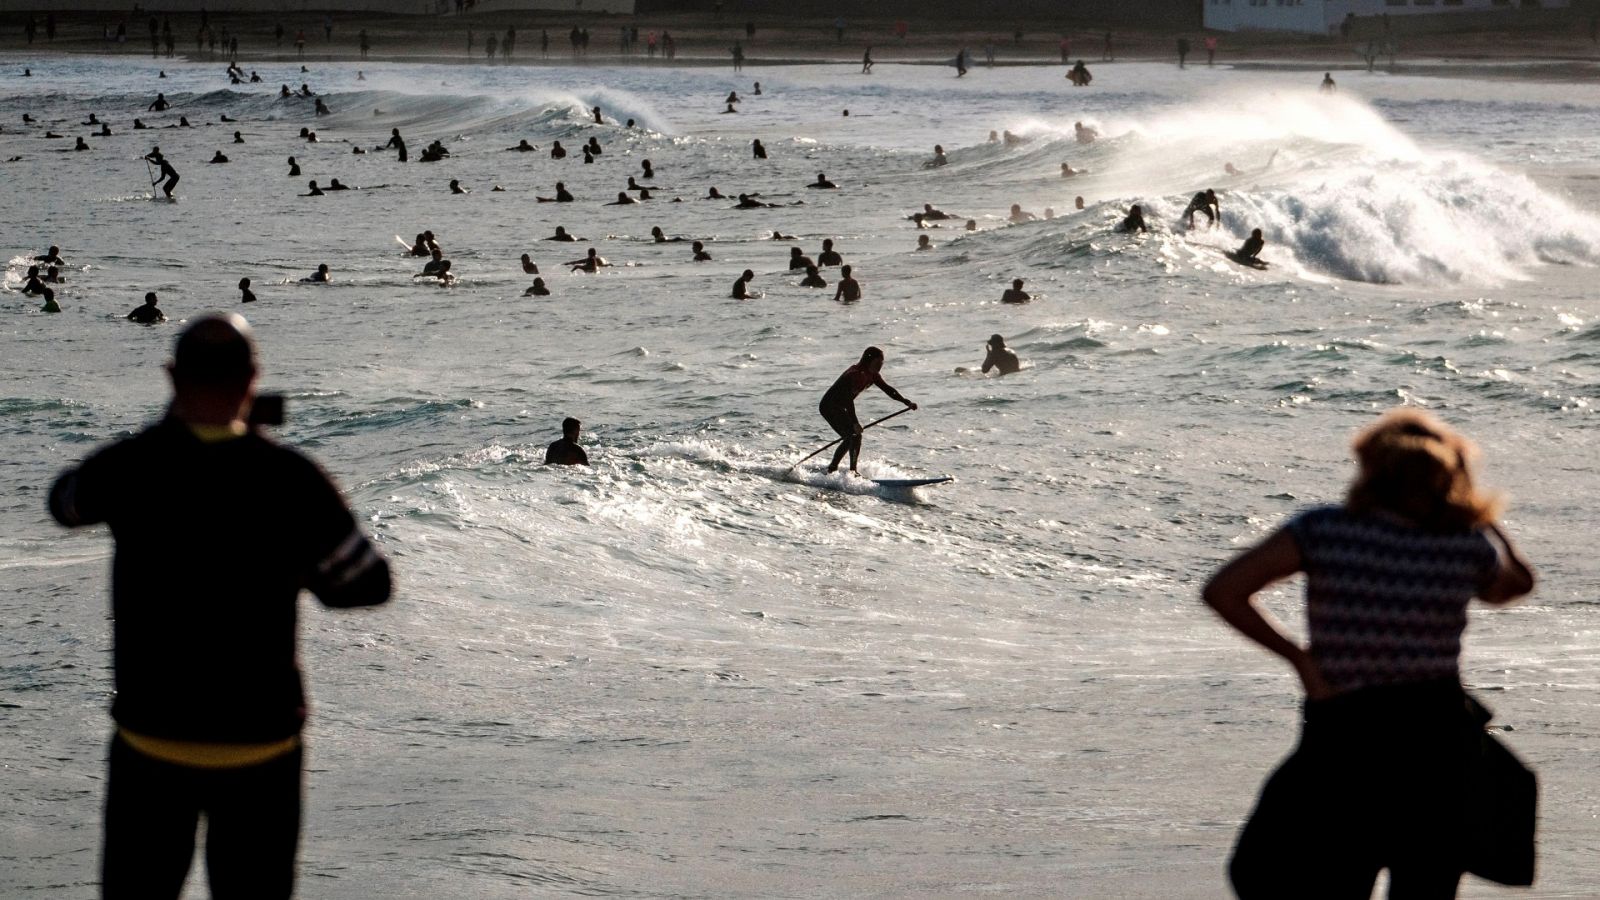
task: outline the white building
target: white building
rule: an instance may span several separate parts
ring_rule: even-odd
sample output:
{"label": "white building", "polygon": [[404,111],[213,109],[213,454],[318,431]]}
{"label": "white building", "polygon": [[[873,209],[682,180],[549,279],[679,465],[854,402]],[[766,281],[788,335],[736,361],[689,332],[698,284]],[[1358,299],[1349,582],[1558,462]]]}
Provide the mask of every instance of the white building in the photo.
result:
{"label": "white building", "polygon": [[1367,17],[1505,11],[1521,8],[1567,8],[1571,0],[1202,0],[1204,28],[1222,31],[1281,31],[1314,34],[1336,33],[1347,16]]}

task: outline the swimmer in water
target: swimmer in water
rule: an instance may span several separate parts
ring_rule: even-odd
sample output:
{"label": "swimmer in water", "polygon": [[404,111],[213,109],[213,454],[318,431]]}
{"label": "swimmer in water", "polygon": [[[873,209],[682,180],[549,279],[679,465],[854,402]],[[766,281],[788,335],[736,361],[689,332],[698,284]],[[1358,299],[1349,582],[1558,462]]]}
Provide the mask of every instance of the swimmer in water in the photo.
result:
{"label": "swimmer in water", "polygon": [[926,168],[932,168],[941,167],[949,163],[942,145],[935,145],[934,150],[934,157],[923,165]]}
{"label": "swimmer in water", "polygon": [[1084,126],[1081,122],[1075,122],[1074,125],[1076,139],[1079,144],[1088,144],[1092,143],[1097,139],[1099,135],[1097,130],[1091,127]]}
{"label": "swimmer in water", "polygon": [[449,189],[452,194],[465,194],[470,193],[470,190],[462,186],[457,179],[451,179],[449,183]]}
{"label": "swimmer in water", "polygon": [[819,267],[841,266],[843,263],[841,254],[834,250],[834,240],[825,238],[822,243],[822,247],[817,259]]}
{"label": "swimmer in water", "polygon": [[359,146],[360,145],[352,146],[352,155],[365,155],[366,151]]}
{"label": "swimmer in water", "polygon": [[753,295],[748,289],[749,283],[754,279],[754,271],[746,269],[734,283],[731,292],[732,299],[752,299]]}
{"label": "swimmer in water", "polygon": [[322,116],[331,115],[331,111],[320,97],[315,100],[315,115]]}
{"label": "swimmer in water", "polygon": [[655,226],[650,230],[654,243],[680,242],[684,240],[682,237],[667,238],[662,230],[659,226]]}
{"label": "swimmer in water", "polygon": [[721,114],[735,114],[738,112],[733,103],[729,103],[726,107]]}
{"label": "swimmer in water", "polygon": [[398,161],[403,162],[407,161],[408,157],[405,143],[397,128],[391,129],[391,137],[382,149],[387,149],[392,148],[397,149],[398,155]]}
{"label": "swimmer in water", "polygon": [[738,202],[734,208],[739,209],[769,208],[775,206],[775,204],[768,204],[757,200],[747,194],[738,194]]}
{"label": "swimmer in water", "polygon": [[148,129],[149,126],[145,125],[140,119],[136,118],[132,126],[134,130],[143,130]]}
{"label": "swimmer in water", "polygon": [[602,205],[635,205],[639,202],[625,192],[619,192],[616,200],[608,202]]}
{"label": "swimmer in water", "polygon": [[937,220],[945,220],[959,217],[947,213],[934,207],[926,202],[920,215],[922,219],[930,221]]}
{"label": "swimmer in water", "polygon": [[1018,224],[1036,221],[1037,217],[1029,212],[1022,210],[1019,204],[1013,204],[1010,209],[1008,220],[1014,224]]}
{"label": "swimmer in water", "polygon": [[1011,288],[1004,291],[1000,302],[1008,304],[1023,304],[1031,301],[1032,296],[1023,290],[1024,279],[1018,278],[1013,280]]}
{"label": "swimmer in water", "polygon": [[314,273],[307,277],[299,280],[303,283],[313,283],[326,284],[331,282],[331,276],[328,264],[321,264]]}
{"label": "swimmer in water", "polygon": [[1232,176],[1238,176],[1242,174],[1231,162],[1225,163],[1224,169],[1226,174]]}
{"label": "swimmer in water", "polygon": [[1066,162],[1062,162],[1060,168],[1060,174],[1062,178],[1070,178],[1082,174],[1082,170],[1075,170]]}
{"label": "swimmer in water", "polygon": [[641,178],[649,179],[653,179],[654,175],[653,166],[651,160],[647,159],[641,160],[642,172]]}
{"label": "swimmer in water", "polygon": [[1124,233],[1131,233],[1136,232],[1145,233],[1149,231],[1144,219],[1141,205],[1134,203],[1123,221],[1119,225],[1117,230]]}
{"label": "swimmer in water", "polygon": [[1220,221],[1220,206],[1214,190],[1208,189],[1193,196],[1183,215],[1188,228],[1194,228],[1194,217],[1197,212],[1204,213],[1208,218],[1208,225],[1217,225]]}
{"label": "swimmer in water", "polygon": [[338,178],[332,178],[329,186],[324,190],[331,191],[340,191],[351,190],[348,186],[342,184]]}
{"label": "swimmer in water", "polygon": [[1083,197],[1081,195],[1074,197],[1075,210],[1083,210],[1085,207],[1085,202]]}
{"label": "swimmer in water", "polygon": [[431,272],[426,271],[413,276],[414,279],[428,277],[436,278],[440,285],[448,285],[454,283],[455,277],[451,272],[451,260],[438,260],[436,268]]}
{"label": "swimmer in water", "polygon": [[[25,295],[33,295],[45,297],[46,307],[54,305],[54,291],[45,285],[38,273],[38,266],[29,266],[26,275],[26,280],[21,292]],[[59,307],[53,310],[46,309],[43,311],[59,311]]]}
{"label": "swimmer in water", "polygon": [[586,147],[583,151],[583,160],[584,164],[594,164],[594,159],[593,155]]}
{"label": "swimmer in water", "polygon": [[569,261],[563,264],[570,266],[572,271],[582,271],[592,274],[596,273],[600,267],[607,267],[611,265],[608,261],[598,255],[595,248],[589,248],[585,257],[578,260]]}
{"label": "swimmer in water", "polygon": [[46,253],[33,257],[34,261],[50,265],[65,265],[59,254],[59,247],[51,244]]}
{"label": "swimmer in water", "polygon": [[918,251],[931,250],[933,246],[928,235],[924,234],[919,236],[917,245],[915,249]]}
{"label": "swimmer in water", "polygon": [[808,268],[815,265],[811,259],[803,254],[802,248],[797,247],[791,247],[791,254],[788,264],[788,269],[791,271]]}
{"label": "swimmer in water", "polygon": [[973,219],[968,219],[964,227],[967,232],[976,232],[978,228],[976,221]]}
{"label": "swimmer in water", "polygon": [[251,290],[251,280],[247,277],[240,279],[238,284],[238,288],[241,292],[241,303],[248,303],[255,302],[257,298]]}
{"label": "swimmer in water", "polygon": [[433,243],[426,233],[418,233],[411,248],[408,252],[410,256],[417,257],[429,257],[434,247]]}
{"label": "swimmer in water", "polygon": [[315,93],[311,91],[306,83],[303,83],[298,93],[298,95],[304,98],[310,98],[315,96]]}
{"label": "swimmer in water", "polygon": [[820,274],[817,266],[813,265],[807,267],[805,276],[799,284],[804,287],[813,288],[826,288],[829,284]]}
{"label": "swimmer in water", "polygon": [[736,92],[731,90],[725,102],[729,104],[737,104],[741,101]]}
{"label": "swimmer in water", "polygon": [[290,168],[288,174],[291,177],[297,177],[301,175],[301,170],[297,163],[296,158],[292,156],[287,158],[287,162]]}
{"label": "swimmer in water", "polygon": [[240,131],[235,131],[233,135],[233,144],[244,144],[245,142]]}
{"label": "swimmer in water", "polygon": [[139,324],[150,325],[160,323],[166,320],[164,315],[157,305],[157,296],[155,292],[148,292],[144,297],[144,303],[127,314],[126,320]]}
{"label": "swimmer in water", "polygon": [[574,202],[573,195],[565,189],[564,182],[557,182],[555,196],[553,197],[545,197],[539,196],[535,198],[539,202]]}
{"label": "swimmer in water", "polygon": [[584,149],[595,156],[599,156],[603,154],[602,148],[596,137],[591,136],[588,141]]}
{"label": "swimmer in water", "polygon": [[989,143],[996,143],[1001,142],[997,131],[991,130],[989,133],[987,141]]}
{"label": "swimmer in water", "polygon": [[292,96],[291,92],[287,84],[281,84],[279,98],[288,98]]}
{"label": "swimmer in water", "polygon": [[596,106],[591,109],[594,124],[604,124],[604,121],[602,117],[600,107]]}
{"label": "swimmer in water", "polygon": [[218,150],[208,162],[210,164],[218,164],[229,163],[230,159],[219,150]]}
{"label": "swimmer in water", "polygon": [[442,251],[435,247],[431,252],[431,259],[425,264],[421,273],[412,277],[435,276],[447,261],[443,259]]}
{"label": "swimmer in water", "polygon": [[65,284],[65,279],[61,277],[58,266],[52,265],[48,267],[43,279],[44,282],[50,284]]}
{"label": "swimmer in water", "polygon": [[536,151],[538,148],[532,145],[525,139],[521,139],[517,146],[506,148],[507,151],[526,152]]}
{"label": "swimmer in water", "polygon": [[567,155],[566,149],[562,146],[560,140],[553,141],[550,153],[550,159],[564,159]]}
{"label": "swimmer in water", "polygon": [[1234,254],[1241,262],[1252,263],[1260,263],[1259,254],[1264,248],[1264,240],[1261,228],[1254,228],[1250,236]]}
{"label": "swimmer in water", "polygon": [[752,146],[753,158],[764,160],[768,158],[766,149],[760,139],[753,139]]}
{"label": "swimmer in water", "polygon": [[693,257],[693,261],[698,262],[711,261],[712,257],[704,248],[703,242],[699,241],[694,241],[692,245]]}
{"label": "swimmer in water", "polygon": [[858,281],[852,277],[852,267],[847,265],[841,268],[841,278],[836,285],[836,293],[832,299],[837,302],[850,303],[859,301],[862,295],[862,291]]}
{"label": "swimmer in water", "polygon": [[324,191],[321,190],[315,180],[311,180],[309,183],[309,192],[301,196],[311,197],[324,196]]}
{"label": "swimmer in water", "polygon": [[816,181],[805,186],[815,189],[836,189],[838,185],[826,179],[824,172],[818,172]]}
{"label": "swimmer in water", "polygon": [[166,99],[163,93],[158,93],[157,98],[147,107],[147,111],[163,111],[170,108],[171,104]]}
{"label": "swimmer in water", "polygon": [[112,132],[108,123],[101,123],[101,129],[93,134],[96,136],[103,137],[112,136]]}
{"label": "swimmer in water", "polygon": [[91,149],[82,136],[76,138],[76,142],[73,151],[87,151]]}
{"label": "swimmer in water", "polygon": [[993,333],[986,344],[986,356],[981,368],[981,372],[986,374],[993,368],[998,370],[999,375],[1013,374],[1020,370],[1020,362],[1015,353],[1006,346],[1003,336]]}
{"label": "swimmer in water", "polygon": [[714,185],[708,189],[708,193],[706,199],[727,199]]}
{"label": "swimmer in water", "polygon": [[539,274],[539,267],[532,261],[529,253],[523,253],[520,259],[522,270],[525,274]]}
{"label": "swimmer in water", "polygon": [[559,225],[555,227],[555,231],[553,235],[544,239],[548,241],[573,242],[585,239],[575,237],[567,232],[564,227]]}
{"label": "swimmer in water", "polygon": [[533,284],[525,290],[523,296],[547,296],[551,293],[546,286],[542,278],[535,278]]}

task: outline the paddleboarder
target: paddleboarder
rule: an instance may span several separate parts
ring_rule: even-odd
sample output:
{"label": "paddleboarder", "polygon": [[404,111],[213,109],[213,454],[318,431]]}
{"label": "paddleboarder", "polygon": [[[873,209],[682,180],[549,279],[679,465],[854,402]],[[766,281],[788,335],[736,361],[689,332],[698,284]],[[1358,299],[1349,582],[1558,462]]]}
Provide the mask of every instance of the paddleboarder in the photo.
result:
{"label": "paddleboarder", "polygon": [[863,429],[857,417],[854,405],[855,398],[868,387],[875,385],[891,398],[914,410],[918,408],[917,404],[907,399],[881,378],[880,372],[884,362],[883,350],[871,345],[864,352],[859,362],[845,370],[822,397],[819,406],[819,412],[842,439],[827,469],[829,473],[835,472],[847,451],[850,458],[850,472],[856,475]]}

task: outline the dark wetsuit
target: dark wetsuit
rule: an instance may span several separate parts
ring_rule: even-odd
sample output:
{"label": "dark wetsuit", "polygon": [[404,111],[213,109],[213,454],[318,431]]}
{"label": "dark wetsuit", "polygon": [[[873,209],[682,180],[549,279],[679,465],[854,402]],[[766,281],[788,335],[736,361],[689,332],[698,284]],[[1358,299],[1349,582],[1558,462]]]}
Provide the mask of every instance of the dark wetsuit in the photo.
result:
{"label": "dark wetsuit", "polygon": [[407,161],[408,157],[406,146],[404,141],[397,133],[390,138],[385,148],[395,148],[398,152],[398,161]]}
{"label": "dark wetsuit", "polygon": [[125,318],[129,321],[147,325],[160,323],[165,321],[165,317],[158,307],[151,305],[141,305],[130,312]]}
{"label": "dark wetsuit", "polygon": [[882,379],[881,375],[867,370],[856,364],[845,370],[823,396],[819,404],[819,412],[842,438],[849,438],[861,429],[854,407],[854,399],[867,388],[875,385],[894,399],[904,402],[903,398]]}
{"label": "dark wetsuit", "polygon": [[[177,896],[194,853],[196,817],[208,819],[208,868],[218,894],[288,897],[293,886],[301,797],[300,734],[307,706],[296,651],[297,594],[308,588],[327,606],[346,607],[383,603],[391,591],[388,566],[363,536],[338,491],[312,461],[255,433],[217,442],[203,442],[181,423],[170,418],[101,450],[55,481],[48,506],[56,521],[69,527],[108,523],[116,543],[112,574],[114,700],[111,712],[118,728],[111,744],[101,879],[106,897]],[[225,745],[231,758],[222,767],[200,767],[194,743]],[[228,486],[220,503],[217,485]]]}
{"label": "dark wetsuit", "polygon": [[576,442],[563,437],[548,446],[544,462],[548,465],[589,465],[589,461],[583,448]]}
{"label": "dark wetsuit", "polygon": [[180,181],[180,176],[167,160],[162,156],[155,155],[144,157],[150,161],[156,163],[159,167],[160,177],[166,179],[162,186],[165,196],[171,199],[175,185]]}
{"label": "dark wetsuit", "polygon": [[1015,353],[1008,348],[996,348],[990,347],[981,368],[982,373],[987,373],[993,368],[997,368],[1000,374],[1011,374],[1020,370],[1020,363]]}
{"label": "dark wetsuit", "polygon": [[1185,219],[1192,225],[1195,212],[1205,213],[1210,223],[1215,223],[1218,218],[1213,208],[1214,204],[1208,195],[1203,191],[1194,196],[1184,212]]}
{"label": "dark wetsuit", "polygon": [[1246,239],[1244,243],[1236,252],[1236,256],[1243,260],[1253,262],[1258,261],[1258,257],[1265,244],[1264,239],[1253,236]]}

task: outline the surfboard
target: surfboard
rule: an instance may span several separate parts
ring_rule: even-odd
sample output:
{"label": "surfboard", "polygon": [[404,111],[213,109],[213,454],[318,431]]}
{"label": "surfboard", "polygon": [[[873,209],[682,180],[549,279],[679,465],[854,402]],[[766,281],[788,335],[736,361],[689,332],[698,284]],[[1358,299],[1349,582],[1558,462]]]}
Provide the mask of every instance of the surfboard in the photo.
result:
{"label": "surfboard", "polygon": [[947,476],[929,478],[913,479],[873,479],[874,483],[887,488],[912,488],[946,483],[954,481],[953,477]]}
{"label": "surfboard", "polygon": [[1260,270],[1268,270],[1269,264],[1258,259],[1246,259],[1240,256],[1234,251],[1227,251],[1223,255],[1237,264]]}

